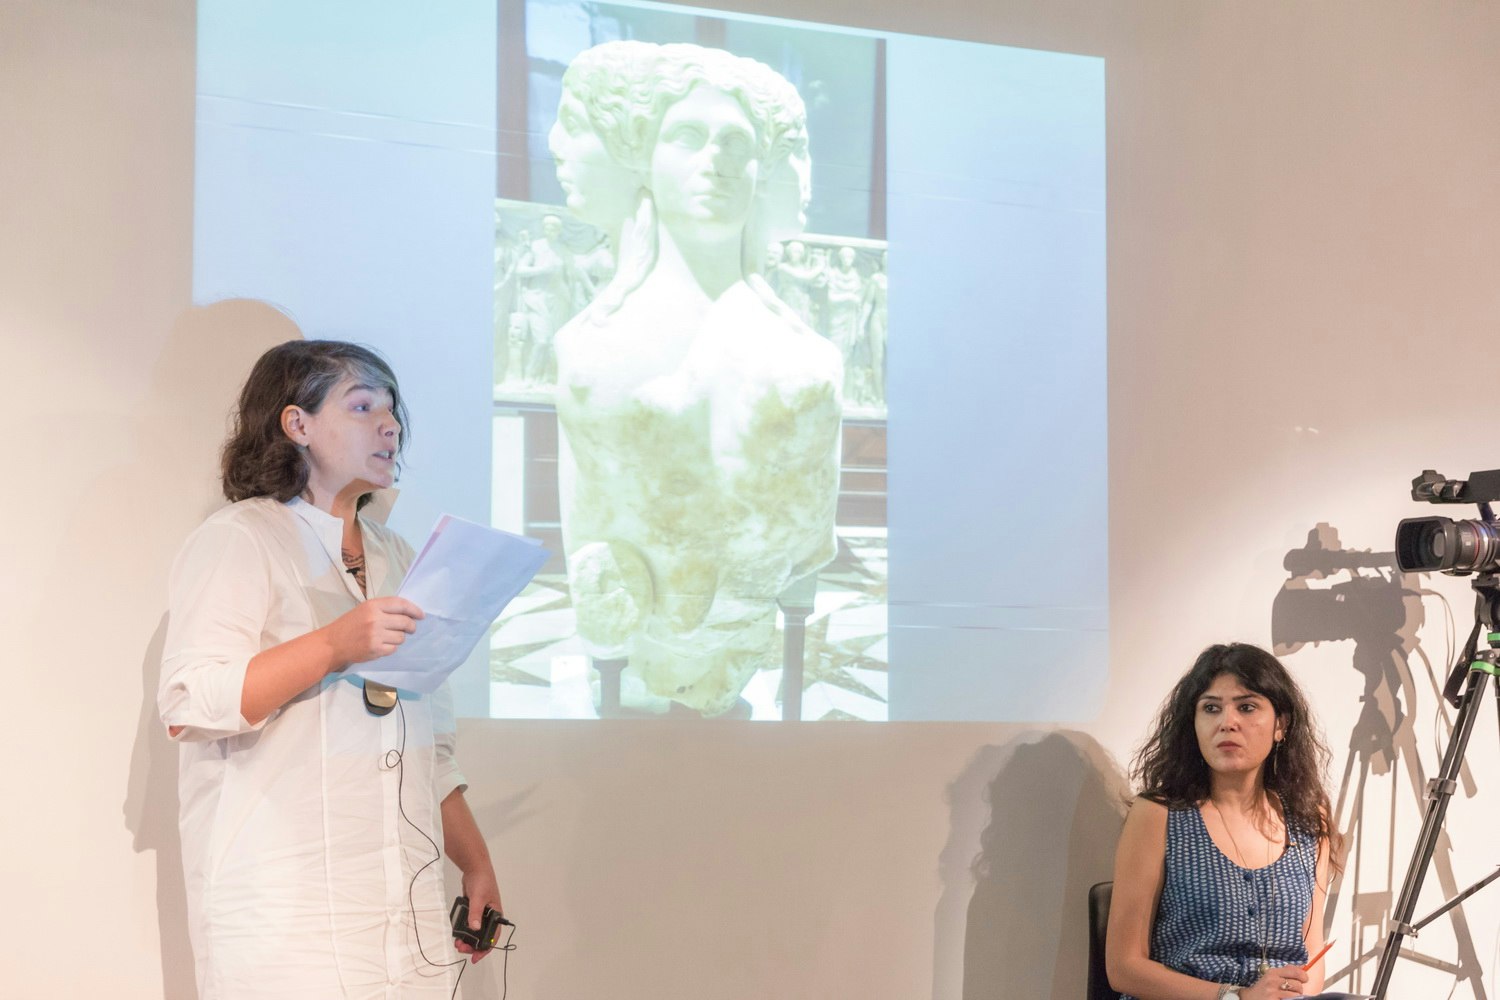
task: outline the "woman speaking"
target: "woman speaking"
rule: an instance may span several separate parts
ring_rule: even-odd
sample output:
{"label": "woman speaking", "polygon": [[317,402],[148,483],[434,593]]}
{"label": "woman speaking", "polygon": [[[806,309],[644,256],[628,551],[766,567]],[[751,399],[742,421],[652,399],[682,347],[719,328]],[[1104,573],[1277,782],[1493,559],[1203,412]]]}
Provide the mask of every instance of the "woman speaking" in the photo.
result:
{"label": "woman speaking", "polygon": [[200,1000],[303,997],[449,997],[464,959],[454,954],[437,843],[461,869],[476,928],[486,905],[502,908],[489,853],[468,807],[453,753],[453,717],[447,689],[425,697],[361,681],[345,668],[391,654],[415,628],[423,611],[394,594],[414,554],[408,544],[363,509],[376,491],[393,485],[407,420],[394,374],[380,357],[356,344],[292,340],[260,357],[244,386],[222,460],[223,489],[228,501],[188,538],[173,568],[158,702],[161,719],[180,746],[180,824],[190,926]]}

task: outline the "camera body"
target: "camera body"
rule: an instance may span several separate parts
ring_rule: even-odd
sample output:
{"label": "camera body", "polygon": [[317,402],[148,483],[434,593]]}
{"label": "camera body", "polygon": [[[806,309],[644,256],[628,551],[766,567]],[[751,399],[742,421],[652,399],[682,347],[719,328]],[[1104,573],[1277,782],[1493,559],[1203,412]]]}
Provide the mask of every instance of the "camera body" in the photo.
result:
{"label": "camera body", "polygon": [[1398,566],[1405,572],[1441,572],[1456,576],[1493,573],[1500,569],[1500,525],[1489,505],[1500,500],[1500,470],[1474,471],[1467,480],[1449,480],[1430,469],[1425,471],[1412,481],[1412,499],[1435,504],[1474,503],[1480,507],[1480,519],[1458,520],[1442,517],[1407,518],[1398,523],[1395,549]]}

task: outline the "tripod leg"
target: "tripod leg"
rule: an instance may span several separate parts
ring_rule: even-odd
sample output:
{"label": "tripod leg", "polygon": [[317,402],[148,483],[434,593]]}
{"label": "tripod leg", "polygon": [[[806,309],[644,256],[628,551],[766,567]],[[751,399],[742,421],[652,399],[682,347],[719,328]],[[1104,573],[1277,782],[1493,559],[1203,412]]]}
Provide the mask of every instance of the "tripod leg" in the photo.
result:
{"label": "tripod leg", "polygon": [[[1453,910],[1450,920],[1458,952],[1456,964],[1463,972],[1462,978],[1471,982],[1475,990],[1473,1000],[1488,1000],[1482,978],[1484,965],[1478,955],[1464,910]],[[1458,883],[1453,870],[1451,842],[1444,830],[1439,836],[1433,852],[1432,865],[1445,897],[1452,898],[1458,892]],[[1408,727],[1398,742],[1399,753],[1407,760],[1411,786],[1419,800],[1423,794],[1424,788],[1415,736]],[[1464,771],[1465,765],[1460,761],[1460,769]],[[1495,691],[1500,695],[1500,686]]]}
{"label": "tripod leg", "polygon": [[1438,776],[1432,783],[1424,822],[1391,920],[1392,926],[1378,966],[1372,994],[1375,1000],[1384,1000],[1402,941],[1413,930],[1410,925],[1425,876],[1440,834],[1447,809],[1473,728],[1478,705],[1490,676],[1482,670],[1470,669],[1466,688],[1455,723],[1453,737],[1445,754]]}

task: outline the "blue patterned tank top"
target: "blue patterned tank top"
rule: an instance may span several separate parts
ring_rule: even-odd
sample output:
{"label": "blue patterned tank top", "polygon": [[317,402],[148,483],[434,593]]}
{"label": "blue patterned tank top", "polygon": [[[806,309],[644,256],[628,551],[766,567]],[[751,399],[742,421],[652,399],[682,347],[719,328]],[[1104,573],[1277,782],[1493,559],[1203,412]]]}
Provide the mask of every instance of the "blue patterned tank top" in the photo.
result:
{"label": "blue patterned tank top", "polygon": [[1273,967],[1308,961],[1303,935],[1313,896],[1317,855],[1317,838],[1294,828],[1289,831],[1289,846],[1275,862],[1261,869],[1243,869],[1223,854],[1212,840],[1197,807],[1168,811],[1164,880],[1151,939],[1150,958],[1177,971],[1210,982],[1250,986],[1258,979],[1263,943],[1266,962]]}

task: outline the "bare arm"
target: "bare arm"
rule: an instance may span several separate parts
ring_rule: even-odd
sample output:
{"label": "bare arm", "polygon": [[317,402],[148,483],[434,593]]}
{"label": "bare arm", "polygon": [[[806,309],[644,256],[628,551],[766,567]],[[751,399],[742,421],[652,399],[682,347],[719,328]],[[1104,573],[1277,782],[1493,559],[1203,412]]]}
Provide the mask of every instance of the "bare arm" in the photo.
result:
{"label": "bare arm", "polygon": [[[1309,958],[1321,950],[1325,942],[1323,927],[1327,893],[1330,886],[1331,859],[1327,840],[1320,840],[1318,847],[1313,895],[1307,925],[1304,929],[1304,937]],[[1308,974],[1305,990],[1308,994],[1316,994],[1324,991],[1327,963],[1326,958],[1316,962]]]}
{"label": "bare arm", "polygon": [[[475,931],[480,928],[485,907],[490,907],[503,914],[503,907],[493,867],[487,846],[460,787],[447,795],[441,804],[445,852],[462,873],[463,894],[469,898],[469,927]],[[490,952],[486,951],[475,952],[468,944],[458,942],[455,946],[461,953],[473,955],[471,961],[477,962]]]}
{"label": "bare arm", "polygon": [[1167,808],[1150,800],[1137,799],[1128,814],[1117,851],[1112,899],[1106,939],[1106,965],[1109,980],[1114,989],[1148,1000],[1217,1000],[1218,985],[1176,972],[1149,958],[1151,934],[1164,881],[1164,863],[1166,848]]}

